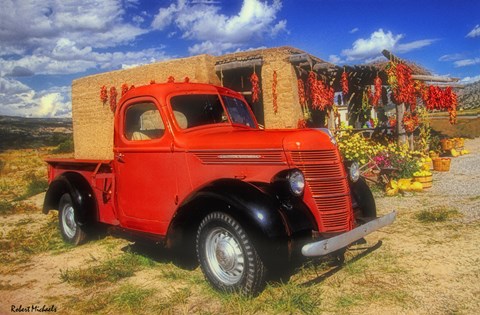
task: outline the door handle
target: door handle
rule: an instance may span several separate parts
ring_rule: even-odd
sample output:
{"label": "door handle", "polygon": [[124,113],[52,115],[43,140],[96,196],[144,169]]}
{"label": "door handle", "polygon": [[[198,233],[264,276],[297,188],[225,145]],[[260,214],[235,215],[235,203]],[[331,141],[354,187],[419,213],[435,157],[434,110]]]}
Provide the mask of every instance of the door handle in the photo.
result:
{"label": "door handle", "polygon": [[124,160],[124,154],[122,153],[117,153],[115,156],[118,162],[122,162],[123,164]]}

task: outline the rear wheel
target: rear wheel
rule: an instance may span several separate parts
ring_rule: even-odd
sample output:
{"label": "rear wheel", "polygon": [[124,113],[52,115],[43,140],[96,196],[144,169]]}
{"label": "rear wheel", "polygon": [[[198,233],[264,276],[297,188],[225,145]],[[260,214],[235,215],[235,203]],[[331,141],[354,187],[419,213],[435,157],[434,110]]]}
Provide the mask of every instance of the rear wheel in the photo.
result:
{"label": "rear wheel", "polygon": [[233,217],[221,212],[215,212],[206,216],[202,221],[197,232],[196,245],[197,257],[202,270],[206,278],[217,290],[229,292],[239,292],[248,295],[254,295],[261,291],[265,285],[266,269],[244,229],[241,226]]}
{"label": "rear wheel", "polygon": [[79,226],[75,219],[75,212],[77,211],[74,206],[70,194],[66,193],[61,197],[59,204],[59,226],[63,240],[68,243],[75,245],[79,245],[85,242],[86,238],[86,234],[83,228]]}

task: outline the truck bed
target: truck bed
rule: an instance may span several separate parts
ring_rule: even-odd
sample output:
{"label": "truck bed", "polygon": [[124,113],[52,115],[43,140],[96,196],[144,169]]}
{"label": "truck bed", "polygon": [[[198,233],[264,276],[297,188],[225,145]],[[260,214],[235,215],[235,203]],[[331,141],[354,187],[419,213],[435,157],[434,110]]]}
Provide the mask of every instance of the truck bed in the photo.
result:
{"label": "truck bed", "polygon": [[79,174],[89,186],[94,194],[97,201],[98,219],[101,222],[113,225],[119,224],[114,209],[114,183],[115,185],[112,160],[77,159],[61,158],[45,159],[48,165],[48,178],[49,184],[62,177],[67,177],[72,181],[72,174],[77,179]]}

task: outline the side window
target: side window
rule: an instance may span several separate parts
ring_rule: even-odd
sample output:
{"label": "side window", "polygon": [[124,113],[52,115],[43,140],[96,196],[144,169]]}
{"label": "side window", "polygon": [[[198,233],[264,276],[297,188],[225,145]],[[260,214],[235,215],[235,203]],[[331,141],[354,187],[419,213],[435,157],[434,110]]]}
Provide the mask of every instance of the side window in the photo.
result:
{"label": "side window", "polygon": [[152,103],[137,103],[128,107],[125,114],[124,135],[128,140],[137,141],[141,141],[160,138],[163,136],[165,129],[164,125],[157,107]]}

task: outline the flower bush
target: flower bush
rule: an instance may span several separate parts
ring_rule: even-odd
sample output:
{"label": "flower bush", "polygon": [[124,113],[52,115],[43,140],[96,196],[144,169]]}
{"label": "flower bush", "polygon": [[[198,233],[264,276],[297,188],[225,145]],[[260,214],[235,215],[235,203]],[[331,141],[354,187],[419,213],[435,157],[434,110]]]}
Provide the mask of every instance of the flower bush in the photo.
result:
{"label": "flower bush", "polygon": [[347,160],[357,161],[361,165],[365,165],[382,149],[381,145],[377,144],[369,139],[366,139],[362,134],[358,133],[353,133],[351,126],[341,129],[343,130],[337,137],[338,147],[343,157]]}
{"label": "flower bush", "polygon": [[396,179],[403,178],[411,178],[415,172],[420,171],[422,166],[421,157],[420,152],[414,151],[409,151],[408,146],[398,146],[392,143],[380,150],[373,160],[380,168],[392,168],[396,170],[392,173],[392,177]]}
{"label": "flower bush", "polygon": [[422,164],[420,160],[422,153],[415,151],[410,151],[407,145],[403,146],[399,146],[395,143],[391,143],[385,146],[363,137],[361,133],[353,133],[352,127],[343,126],[342,130],[337,136],[337,141],[339,150],[345,159],[356,161],[362,166],[369,164],[373,166],[375,164],[381,168],[392,168],[396,170],[392,174],[392,178],[411,178],[413,174],[421,169]]}

